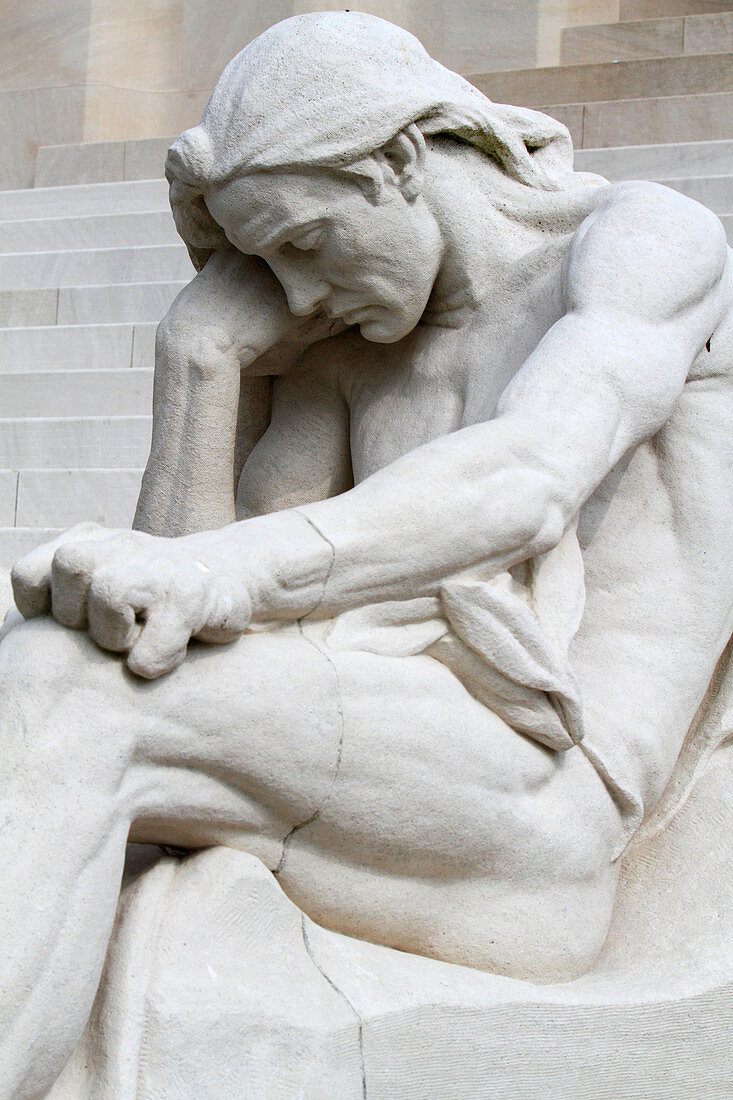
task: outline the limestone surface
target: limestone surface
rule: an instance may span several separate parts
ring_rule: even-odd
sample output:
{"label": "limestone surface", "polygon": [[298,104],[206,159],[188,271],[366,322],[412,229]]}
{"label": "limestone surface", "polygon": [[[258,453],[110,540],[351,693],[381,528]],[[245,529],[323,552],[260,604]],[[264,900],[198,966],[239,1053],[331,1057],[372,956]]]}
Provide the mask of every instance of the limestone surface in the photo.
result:
{"label": "limestone surface", "polygon": [[[718,217],[689,197],[650,182],[616,183],[572,169],[572,142],[560,122],[528,109],[497,104],[433,60],[409,34],[371,16],[342,12],[296,17],[267,30],[225,68],[198,126],[181,134],[167,156],[171,209],[197,275],[182,288],[157,332],[151,448],[132,530],[83,523],[30,553],[13,568],[14,600],[0,649],[4,827],[0,835],[0,912],[7,943],[0,966],[0,1094],[15,1098],[318,1096],[542,1096],[599,1096],[671,1096],[720,1095],[733,964],[730,929],[731,523],[733,290],[728,246]],[[127,432],[133,469],[149,422],[136,415],[73,424],[74,466],[92,469],[112,432]],[[73,289],[85,323],[127,320],[101,286]],[[35,456],[32,430],[13,444]]]}

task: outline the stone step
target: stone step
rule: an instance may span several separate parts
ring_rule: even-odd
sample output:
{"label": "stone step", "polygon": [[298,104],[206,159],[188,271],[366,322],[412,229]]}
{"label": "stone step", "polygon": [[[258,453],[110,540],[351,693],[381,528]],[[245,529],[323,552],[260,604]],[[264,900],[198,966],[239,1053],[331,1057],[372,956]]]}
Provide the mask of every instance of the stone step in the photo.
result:
{"label": "stone step", "polygon": [[0,327],[15,327],[57,325],[88,325],[151,322],[160,322],[181,289],[187,284],[187,280],[161,283],[149,282],[133,284],[109,284],[94,286],[31,289],[16,291],[0,291]]}
{"label": "stone step", "polygon": [[[13,510],[14,522],[6,524],[22,528],[49,527],[67,528],[77,523],[89,520],[108,526],[130,527],[133,521],[143,470],[139,469],[23,469],[12,475],[17,480]],[[7,514],[0,504],[0,516]]]}
{"label": "stone step", "polygon": [[0,329],[0,371],[7,373],[102,370],[153,367],[156,323],[142,324],[56,325]]}
{"label": "stone step", "polygon": [[109,526],[127,527],[132,523],[142,476],[143,469],[55,469],[26,469],[22,470],[0,470],[0,527],[45,528],[51,526],[63,529],[88,519]]}
{"label": "stone step", "polygon": [[575,155],[576,170],[597,172],[609,179],[669,179],[679,177],[733,175],[733,140],[716,140],[626,146],[614,148],[597,148],[577,149]]}
{"label": "stone step", "polygon": [[0,291],[0,328],[4,327],[53,325],[57,324],[59,292],[58,288],[41,288],[37,289],[14,291]]}
{"label": "stone step", "polygon": [[612,101],[536,106],[538,110],[555,117],[569,128],[576,148],[608,148],[622,146],[663,144],[676,142],[691,143],[733,139],[733,93],[720,93],[707,95],[685,95]]}
{"label": "stone step", "polygon": [[0,222],[19,220],[119,213],[159,211],[168,209],[168,186],[165,180],[153,180],[85,184],[77,184],[39,189],[34,188],[0,191]]}
{"label": "stone step", "polygon": [[74,324],[159,322],[167,312],[176,296],[190,280],[171,282],[150,282],[122,285],[113,284],[96,286],[60,288],[57,324]]}
{"label": "stone step", "polygon": [[732,6],[729,0],[620,0],[619,11],[619,19],[624,21],[653,19],[662,16],[681,16],[729,12]]}
{"label": "stone step", "polygon": [[148,458],[152,417],[139,415],[134,416],[7,418],[0,419],[0,468],[7,469],[86,468],[139,468],[144,466]]}
{"label": "stone step", "polygon": [[71,249],[106,248],[142,245],[163,245],[180,243],[170,210],[163,210],[45,218],[32,218],[0,222],[0,253],[41,252]]}
{"label": "stone step", "polygon": [[733,175],[726,176],[699,178],[681,178],[661,179],[657,181],[703,204],[721,217],[733,215]]}
{"label": "stone step", "polygon": [[723,53],[733,50],[733,11],[719,14],[704,15],[574,27],[566,27],[562,32],[560,64],[582,66],[593,64],[675,56]]}
{"label": "stone step", "polygon": [[73,182],[84,184],[109,181],[131,181],[163,178],[164,166],[168,148],[173,140],[173,136],[150,139],[41,146],[36,157],[34,183],[35,187],[50,187]]}
{"label": "stone step", "polygon": [[191,280],[195,272],[184,245],[180,243],[170,245],[138,246],[119,248],[62,250],[50,252],[11,253],[4,256],[0,265],[0,291],[43,287],[65,287],[96,286],[113,282],[119,284],[138,283],[143,280],[158,281]]}
{"label": "stone step", "polygon": [[152,406],[153,370],[132,368],[120,369],[0,373],[0,414],[5,418],[43,417],[120,416],[150,414]]}
{"label": "stone step", "polygon": [[571,65],[477,74],[471,74],[469,80],[494,101],[521,106],[531,106],[538,103],[556,104],[655,98],[679,95],[681,89],[688,95],[733,92],[733,53],[722,53],[697,56],[671,57],[581,65]]}
{"label": "stone step", "polygon": [[18,477],[18,471],[13,469],[0,469],[0,527],[10,527],[15,526]]}
{"label": "stone step", "polygon": [[52,539],[62,532],[66,528],[42,528],[38,527],[26,528],[9,528],[0,528],[0,568],[9,569],[21,558],[39,545]]}

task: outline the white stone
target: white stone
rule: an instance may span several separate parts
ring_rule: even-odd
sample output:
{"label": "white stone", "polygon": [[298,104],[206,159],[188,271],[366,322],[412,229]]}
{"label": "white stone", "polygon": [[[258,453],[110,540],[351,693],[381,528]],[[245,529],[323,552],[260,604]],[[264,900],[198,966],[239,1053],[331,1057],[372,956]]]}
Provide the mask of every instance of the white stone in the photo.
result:
{"label": "white stone", "polygon": [[[72,1100],[295,1095],[398,1097],[496,1095],[597,1097],[599,1086],[618,1096],[713,1096],[724,1071],[733,966],[730,929],[731,539],[733,298],[729,254],[718,218],[691,199],[654,183],[617,184],[573,173],[568,132],[546,116],[489,102],[395,27],[353,12],[290,19],[261,36],[225,69],[200,123],[175,142],[166,165],[176,223],[198,271],[157,330],[154,432],[132,532],[83,523],[15,563],[14,595],[27,622],[10,621],[0,651],[5,820],[0,839],[0,923],[8,930],[0,963],[0,1086],[10,1095]],[[137,465],[151,421],[123,416],[0,422],[0,443],[21,467]],[[58,320],[79,294],[87,311],[142,305],[143,287],[61,288]],[[213,851],[156,861],[141,854],[119,897],[126,842]]]}
{"label": "white stone", "polygon": [[155,179],[162,178],[168,148],[171,142],[168,137],[125,142],[124,163],[124,179],[129,180]]}
{"label": "white stone", "polygon": [[632,178],[657,180],[691,176],[726,175],[733,174],[733,141],[729,140],[698,141],[669,144],[629,146],[603,149],[575,149],[575,168],[579,171],[597,172],[612,180]]}
{"label": "white stone", "polygon": [[129,368],[132,364],[134,329],[132,324],[104,325],[52,325],[0,329],[0,368],[4,373],[35,371],[107,369]]}
{"label": "white stone", "polygon": [[0,291],[0,327],[19,327],[55,325],[58,318],[58,310],[59,292],[57,288],[46,287],[8,291]]}
{"label": "white stone", "polygon": [[114,281],[121,284],[138,283],[146,278],[150,281],[188,280],[194,272],[185,250],[180,244],[117,248],[86,249],[5,254],[0,270],[0,289],[52,286],[74,286],[101,285]]}
{"label": "white stone", "polygon": [[149,368],[154,366],[155,348],[155,340],[157,327],[157,323],[138,323],[133,326],[132,368]]}
{"label": "white stone", "polygon": [[45,145],[39,149],[35,164],[34,185],[39,188],[52,187],[69,183],[87,184],[99,182],[106,182],[123,179],[124,165],[124,143],[120,142],[71,145]]}
{"label": "white stone", "polygon": [[52,526],[63,529],[87,519],[110,526],[131,526],[139,493],[142,469],[113,469],[20,470],[18,478],[15,525],[28,528]]}
{"label": "white stone", "polygon": [[140,212],[165,209],[167,198],[167,186],[165,180],[157,180],[116,182],[84,185],[70,185],[44,189],[12,190],[0,192],[0,221],[92,215],[104,213]]}
{"label": "white stone", "polygon": [[18,528],[12,527],[0,528],[0,568],[8,570],[21,558],[39,546],[58,536],[62,532],[58,529],[44,527],[37,528]]}
{"label": "white stone", "polygon": [[718,215],[733,215],[733,174],[729,175],[713,176],[698,178],[682,178],[658,181],[692,198],[706,206]]}
{"label": "white stone", "polygon": [[17,496],[18,474],[17,470],[0,469],[0,527],[11,527],[15,525]]}
{"label": "white stone", "polygon": [[131,369],[86,370],[0,373],[0,408],[6,418],[37,417],[125,416],[150,414],[152,406],[152,369]]}
{"label": "white stone", "polygon": [[103,214],[48,218],[31,218],[0,223],[0,249],[4,252],[32,252],[76,248],[108,248],[134,245],[171,244],[178,241],[170,211],[119,213],[111,212]]}
{"label": "white stone", "polygon": [[58,293],[57,322],[62,325],[135,323],[140,322],[157,323],[166,312],[179,292],[187,284],[179,282],[147,282],[132,284],[112,284],[99,286],[61,287]]}
{"label": "white stone", "polygon": [[106,416],[0,419],[0,468],[8,466],[11,459],[18,468],[64,468],[73,467],[100,468],[136,468],[144,464],[149,446],[151,417],[146,415],[130,416]]}
{"label": "white stone", "polygon": [[729,140],[731,136],[731,119],[733,112],[733,94],[727,91],[711,94],[670,95],[638,99],[617,100],[585,103],[583,111],[583,148],[608,147],[637,144],[646,145],[675,139],[686,144],[698,141]]}

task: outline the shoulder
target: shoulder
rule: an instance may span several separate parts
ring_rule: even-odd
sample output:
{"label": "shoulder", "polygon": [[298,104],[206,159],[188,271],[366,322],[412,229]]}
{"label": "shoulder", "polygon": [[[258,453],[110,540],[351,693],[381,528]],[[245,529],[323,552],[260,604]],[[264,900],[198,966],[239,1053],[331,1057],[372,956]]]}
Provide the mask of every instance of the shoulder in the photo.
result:
{"label": "shoulder", "polygon": [[728,262],[728,248],[722,224],[710,210],[693,200],[659,184],[633,180],[612,186],[606,193],[603,200],[575,233],[565,260],[563,282],[568,309],[613,311],[636,316],[652,323],[662,323],[693,307],[719,286]]}

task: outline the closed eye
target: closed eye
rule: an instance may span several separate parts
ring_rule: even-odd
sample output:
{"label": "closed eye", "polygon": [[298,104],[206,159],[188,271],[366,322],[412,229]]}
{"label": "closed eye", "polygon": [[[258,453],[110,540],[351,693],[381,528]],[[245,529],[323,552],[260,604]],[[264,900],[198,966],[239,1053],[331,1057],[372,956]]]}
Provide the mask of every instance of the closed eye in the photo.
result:
{"label": "closed eye", "polygon": [[323,226],[317,225],[292,236],[287,243],[299,251],[313,251],[318,249],[323,242],[324,234],[324,230]]}

